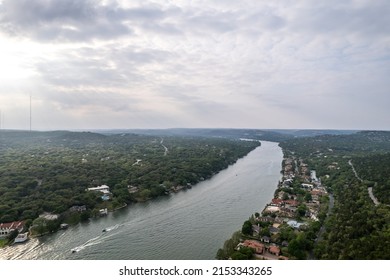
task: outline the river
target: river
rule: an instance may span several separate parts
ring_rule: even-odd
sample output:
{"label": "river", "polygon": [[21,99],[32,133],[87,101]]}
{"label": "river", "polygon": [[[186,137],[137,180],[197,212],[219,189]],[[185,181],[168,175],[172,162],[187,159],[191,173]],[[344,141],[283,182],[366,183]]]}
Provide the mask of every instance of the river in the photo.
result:
{"label": "river", "polygon": [[[283,154],[277,143],[262,141],[262,145],[251,152],[246,156],[208,180],[198,183],[191,189],[143,203],[138,203],[112,213],[105,217],[82,223],[51,235],[32,239],[26,243],[0,249],[0,259],[37,259],[52,260],[59,259],[122,260],[130,259],[147,260],[165,259],[172,260],[202,260],[214,259],[218,249],[222,247],[225,240],[231,237],[232,233],[240,229],[244,221],[255,212],[261,212],[266,204],[272,198],[278,182],[281,177],[280,173]],[[101,232],[105,227],[107,232]],[[78,251],[72,254],[72,249]]]}

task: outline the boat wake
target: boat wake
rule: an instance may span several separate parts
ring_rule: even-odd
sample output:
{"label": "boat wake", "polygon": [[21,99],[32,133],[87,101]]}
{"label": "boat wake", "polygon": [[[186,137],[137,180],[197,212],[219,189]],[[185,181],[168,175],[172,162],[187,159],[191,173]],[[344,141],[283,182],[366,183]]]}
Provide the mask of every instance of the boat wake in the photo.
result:
{"label": "boat wake", "polygon": [[101,236],[100,236],[93,238],[87,241],[83,244],[72,249],[71,250],[72,253],[75,253],[85,249],[85,248],[96,245],[101,243],[103,241],[99,241],[99,240]]}
{"label": "boat wake", "polygon": [[103,233],[98,236],[91,239],[90,239],[83,244],[74,248],[70,249],[72,253],[76,253],[81,251],[89,247],[97,245],[101,243],[115,235],[119,233],[119,232],[108,234],[107,233],[117,229],[126,224],[119,225],[121,224],[116,224],[116,225],[103,229]]}
{"label": "boat wake", "polygon": [[118,229],[121,225],[117,224],[116,225],[109,227],[105,228],[101,231],[106,232],[107,232]]}

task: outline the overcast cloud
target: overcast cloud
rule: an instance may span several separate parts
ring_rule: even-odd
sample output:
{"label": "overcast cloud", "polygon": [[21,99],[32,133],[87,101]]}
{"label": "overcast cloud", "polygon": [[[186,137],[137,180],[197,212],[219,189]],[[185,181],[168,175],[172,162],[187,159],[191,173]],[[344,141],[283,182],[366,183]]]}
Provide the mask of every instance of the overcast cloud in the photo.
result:
{"label": "overcast cloud", "polygon": [[2,128],[29,129],[29,96],[32,95],[33,129],[159,128],[180,127],[297,128],[380,129],[390,130],[390,2],[386,0],[337,0],[317,1],[305,0],[241,1],[211,0],[197,1],[43,0],[0,0],[0,104]]}

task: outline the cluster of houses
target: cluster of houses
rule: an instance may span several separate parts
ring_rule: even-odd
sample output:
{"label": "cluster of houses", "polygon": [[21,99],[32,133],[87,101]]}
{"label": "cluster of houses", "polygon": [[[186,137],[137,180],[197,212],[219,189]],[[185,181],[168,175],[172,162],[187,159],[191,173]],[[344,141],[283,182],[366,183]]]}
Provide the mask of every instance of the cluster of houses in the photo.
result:
{"label": "cluster of houses", "polygon": [[[25,224],[25,221],[15,221],[7,223],[0,223],[0,239],[8,239],[12,232],[17,231],[18,233],[13,243],[20,243],[25,241],[28,239],[29,231]],[[110,199],[111,195],[110,191],[110,187],[106,185],[102,185],[97,187],[89,188],[85,191],[96,191],[102,193],[102,200],[105,201]],[[38,216],[43,220],[48,221],[53,221],[59,219],[59,214],[45,213]],[[75,205],[69,208],[69,212],[76,212],[81,213],[88,210],[85,205]],[[108,208],[104,208],[99,210],[100,216],[104,216],[108,214]],[[64,229],[68,228],[68,224],[61,224],[59,229]]]}
{"label": "cluster of houses", "polygon": [[25,230],[25,222],[23,221],[13,221],[15,222],[4,223],[0,223],[0,239],[5,239],[9,237],[14,231],[18,231],[18,234],[15,238],[14,243],[20,243],[26,241],[28,238],[28,232],[24,232]]}
{"label": "cluster of houses", "polygon": [[[256,258],[263,259],[289,259],[282,254],[283,247],[288,247],[288,241],[279,237],[280,230],[284,227],[289,227],[296,233],[307,228],[310,221],[318,221],[321,197],[328,195],[325,187],[321,185],[321,181],[318,179],[314,170],[309,170],[308,165],[302,162],[298,166],[297,162],[290,158],[286,158],[284,161],[283,178],[279,183],[273,199],[265,207],[261,214],[257,214],[252,223],[252,237],[243,241],[237,245],[236,250],[240,250],[242,246],[248,247],[253,249]],[[297,186],[296,179],[298,183],[299,193],[295,193]]]}

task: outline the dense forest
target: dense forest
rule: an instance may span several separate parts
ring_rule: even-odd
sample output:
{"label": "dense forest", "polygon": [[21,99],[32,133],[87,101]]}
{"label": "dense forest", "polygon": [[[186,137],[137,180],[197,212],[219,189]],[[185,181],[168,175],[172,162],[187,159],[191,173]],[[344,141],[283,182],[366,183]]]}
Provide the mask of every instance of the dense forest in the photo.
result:
{"label": "dense forest", "polygon": [[[130,134],[113,134],[105,135],[99,133],[58,131],[46,132],[7,131],[1,130],[0,135],[0,222],[9,222],[17,220],[26,220],[31,222],[44,212],[63,214],[71,207],[85,205],[88,210],[82,214],[81,220],[97,214],[100,208],[114,209],[135,201],[142,201],[166,194],[177,186],[187,186],[208,178],[245,155],[261,144],[256,141],[242,141],[229,139],[186,136],[153,136]],[[99,192],[86,191],[87,188],[103,185],[109,185],[111,194],[109,201],[103,201]]]}
{"label": "dense forest", "polygon": [[[308,163],[311,168],[315,169],[322,182],[335,199],[335,204],[331,214],[325,222],[326,228],[323,239],[316,243],[314,249],[315,256],[320,259],[390,259],[390,141],[390,132],[372,131],[365,131],[349,135],[324,135],[308,138],[291,139],[280,143],[286,155],[291,155]],[[375,204],[368,192],[370,187],[379,204]]]}

